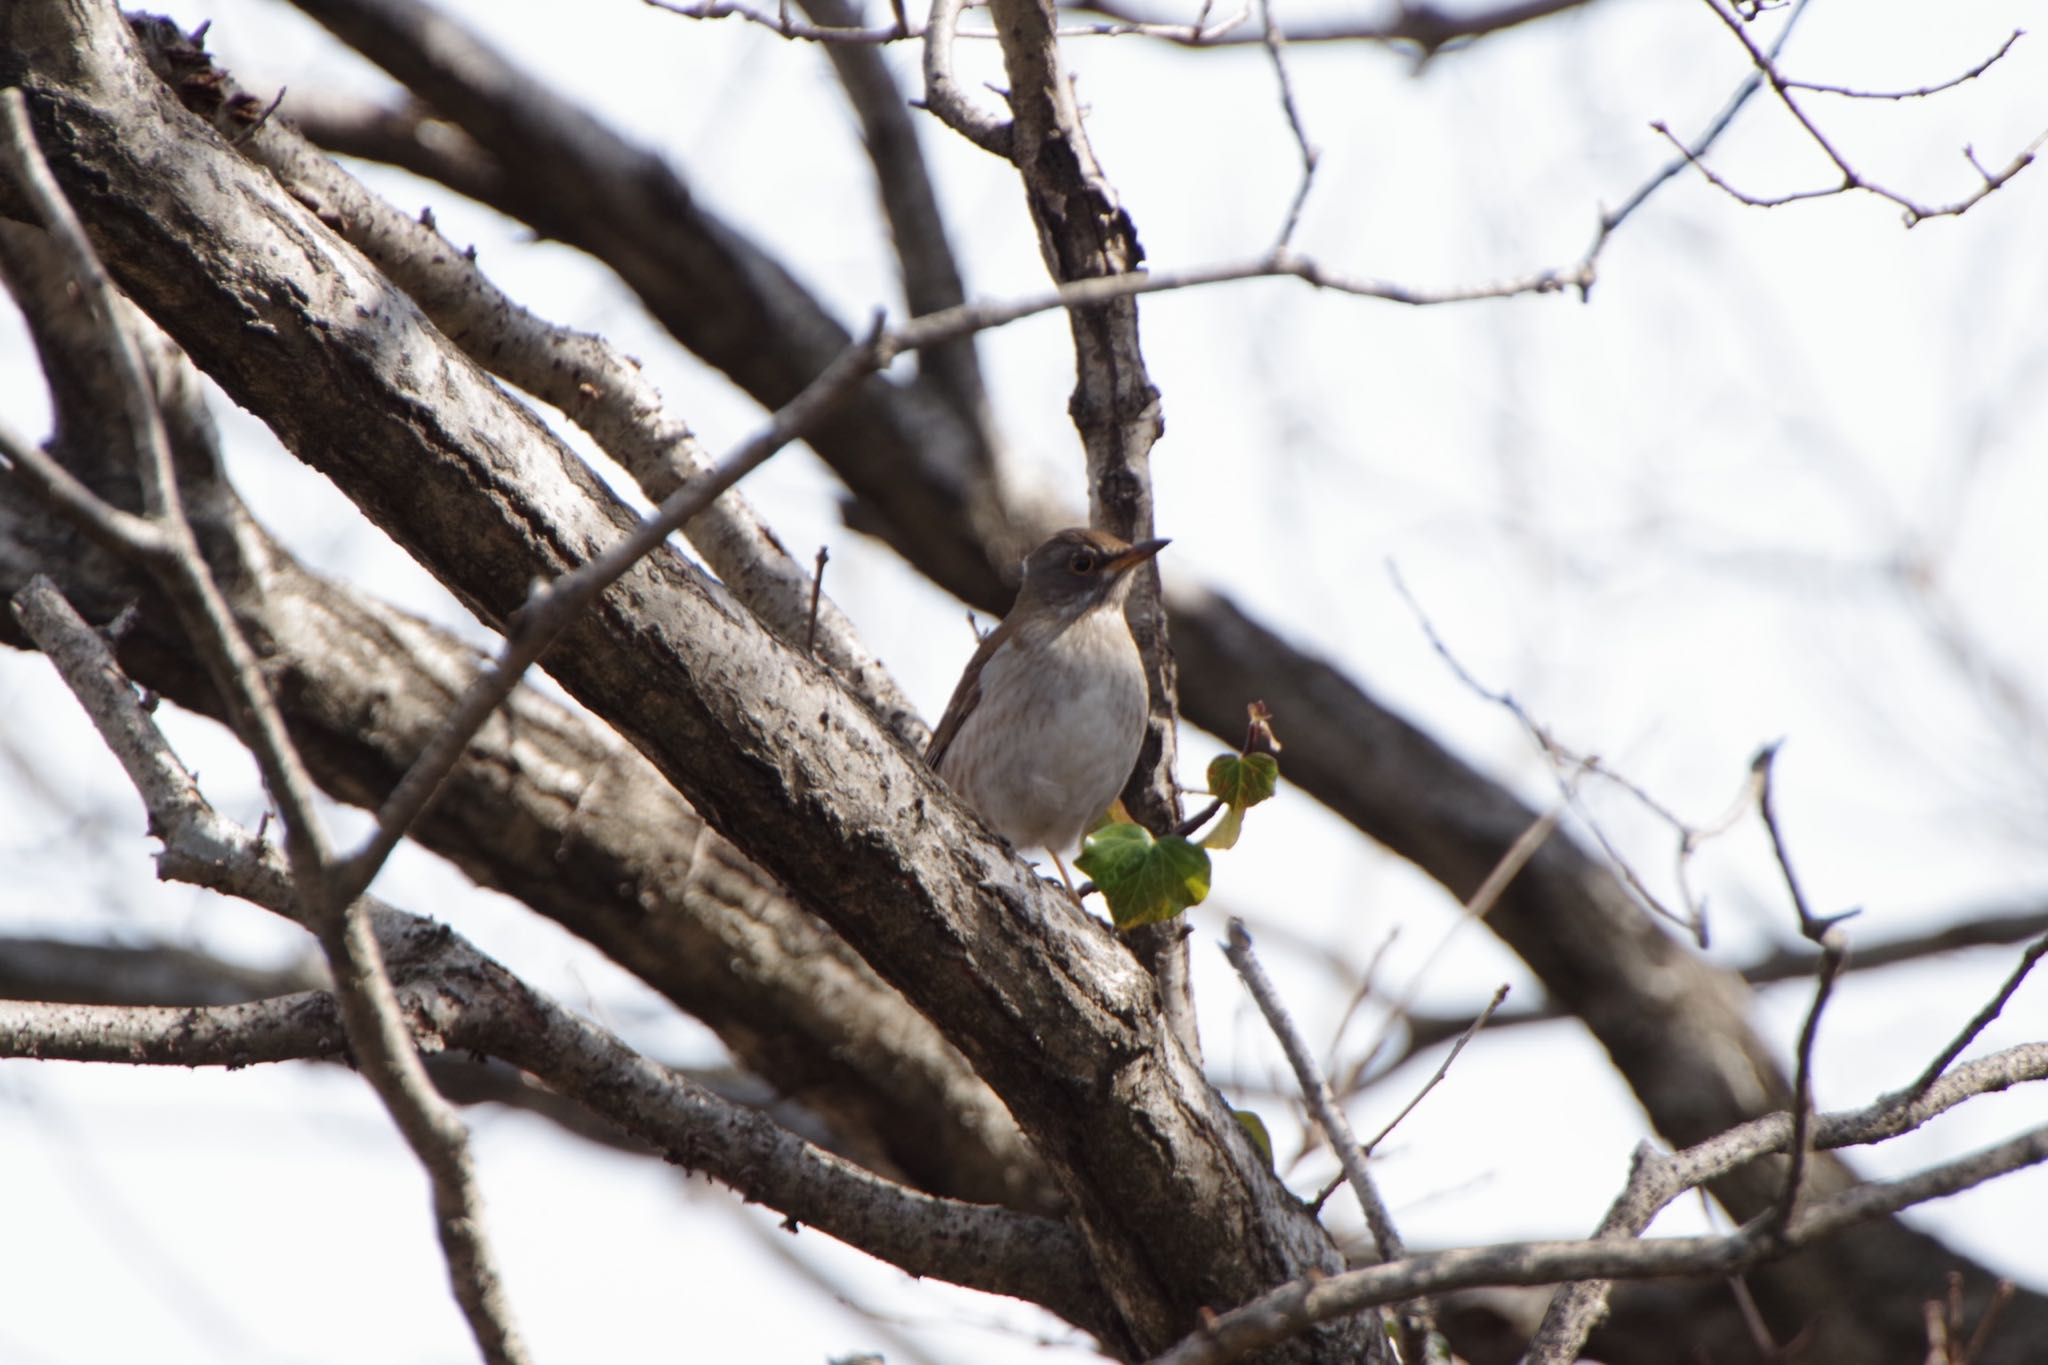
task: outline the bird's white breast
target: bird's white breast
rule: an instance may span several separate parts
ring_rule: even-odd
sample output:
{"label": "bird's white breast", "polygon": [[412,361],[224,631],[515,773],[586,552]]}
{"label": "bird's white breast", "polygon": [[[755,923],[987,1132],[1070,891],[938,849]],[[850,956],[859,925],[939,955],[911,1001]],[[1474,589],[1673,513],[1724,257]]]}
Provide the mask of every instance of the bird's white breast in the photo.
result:
{"label": "bird's white breast", "polygon": [[[1134,766],[1142,740],[1147,694],[1141,658],[1119,607],[1104,606],[1037,638],[1006,641],[985,663],[980,678],[980,699],[941,765],[941,774],[1004,836],[1020,847],[1072,848],[1089,822],[1110,806]],[[962,756],[986,752],[991,727],[1003,736],[1004,763],[976,762],[970,771]]]}

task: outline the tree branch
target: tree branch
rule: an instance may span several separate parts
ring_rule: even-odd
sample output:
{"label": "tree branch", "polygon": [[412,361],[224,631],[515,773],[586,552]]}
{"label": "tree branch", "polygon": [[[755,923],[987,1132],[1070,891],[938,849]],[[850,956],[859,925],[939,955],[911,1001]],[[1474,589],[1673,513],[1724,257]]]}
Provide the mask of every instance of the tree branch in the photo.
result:
{"label": "tree branch", "polygon": [[[1855,1186],[1813,1203],[1784,1230],[1765,1217],[1723,1236],[1633,1240],[1650,1217],[1678,1194],[1790,1144],[1793,1126],[1789,1114],[1777,1113],[1665,1158],[1639,1150],[1629,1186],[1595,1239],[1581,1242],[1513,1244],[1425,1254],[1284,1287],[1220,1319],[1157,1358],[1154,1365],[1206,1365],[1239,1359],[1315,1323],[1426,1293],[1476,1286],[1732,1273],[1805,1248],[1869,1219],[1956,1192],[2048,1159],[2048,1125],[1971,1155],[1927,1168],[1901,1180]],[[1943,1108],[2020,1081],[2048,1079],[2048,1044],[2026,1044],[1951,1073],[1939,1109],[1887,1098],[1856,1112],[1823,1116],[1815,1127],[1825,1145],[1875,1141],[1918,1126]]]}
{"label": "tree branch", "polygon": [[[484,1358],[507,1365],[522,1365],[527,1356],[510,1314],[483,1225],[481,1196],[461,1121],[432,1088],[397,1019],[397,1003],[376,943],[353,904],[360,889],[343,890],[314,803],[314,790],[253,651],[239,629],[199,549],[179,496],[168,438],[147,381],[136,341],[121,324],[118,297],[36,145],[20,90],[0,91],[0,121],[6,129],[7,168],[65,258],[66,272],[97,315],[97,349],[108,358],[125,399],[142,485],[148,535],[104,503],[91,524],[160,577],[224,699],[238,735],[251,752],[284,821],[286,843],[299,887],[301,922],[314,930],[329,960],[350,1041],[362,1071],[428,1174],[451,1285]],[[93,637],[52,587],[31,583],[22,611],[23,625],[43,643],[70,634],[65,657],[76,658]],[[62,483],[64,472],[43,454],[5,435],[0,443],[11,466],[37,468],[38,484]],[[91,685],[82,674],[73,686]]]}
{"label": "tree branch", "polygon": [[[409,217],[367,189],[289,126],[238,127],[239,115],[255,103],[198,45],[166,18],[139,16],[130,21],[152,67],[192,111],[234,134],[232,145],[277,176],[281,183],[405,290],[441,331],[479,365],[568,415],[658,503],[713,476],[709,456],[685,421],[670,412],[638,366],[599,337],[545,322],[506,296],[485,276],[470,252],[460,251],[439,234],[429,215]],[[813,635],[810,579],[736,487],[700,504],[680,527],[729,589],[788,645]],[[925,739],[924,725],[885,668],[863,647],[837,604],[819,601],[824,660],[913,748]]]}
{"label": "tree branch", "polygon": [[[1046,1212],[1060,1203],[1009,1115],[944,1038],[842,944],[697,817],[642,757],[591,722],[522,687],[473,745],[414,835],[482,883],[521,899],[592,943],[718,1031],[740,1060],[829,1123],[841,1145],[883,1173],[905,1173],[931,1191]],[[254,523],[228,487],[189,365],[158,365],[180,473],[202,541],[244,630],[262,645],[295,738],[322,786],[340,799],[374,810],[432,735],[479,664],[471,648],[429,625],[307,573]],[[15,593],[41,568],[61,566],[66,593],[96,620],[120,619],[118,642],[129,673],[185,707],[217,715],[220,705],[173,616],[118,560],[83,549],[74,533],[27,498],[0,501],[0,596]],[[134,471],[102,460],[108,442],[68,421],[59,442],[67,458],[111,498],[133,500]],[[53,384],[76,386],[59,416],[112,412],[119,404],[98,395],[102,371],[72,369],[53,351],[45,355]],[[24,253],[41,234],[0,223],[0,247]],[[34,254],[21,263],[37,287],[57,283],[57,272]]]}
{"label": "tree branch", "polygon": [[[1054,1220],[925,1195],[894,1184],[800,1140],[754,1111],[725,1101],[532,992],[447,930],[392,910],[379,914],[381,935],[411,957],[398,998],[413,1041],[428,1052],[472,1051],[510,1061],[688,1170],[706,1173],[745,1195],[914,1274],[1039,1303],[1085,1327],[1101,1298],[1085,1274],[1077,1238]],[[307,992],[237,1005],[180,1007],[77,1005],[0,1001],[0,1056],[143,1065],[238,1068],[263,1063],[343,1057],[350,1051],[334,997],[326,992]]]}
{"label": "tree branch", "polygon": [[[1358,1142],[1284,1004],[1253,952],[1251,939],[1241,919],[1232,918],[1225,952],[1280,1044],[1296,1076],[1301,1095],[1328,1142],[1366,1218],[1381,1262],[1393,1262],[1405,1256],[1405,1248],[1366,1163],[1366,1151]],[[1426,1358],[1428,1337],[1433,1329],[1429,1304],[1422,1302],[1407,1306],[1396,1319],[1401,1338],[1401,1360],[1420,1362]],[[1384,1356],[1379,1323],[1372,1326],[1368,1359]]]}
{"label": "tree branch", "polygon": [[[1064,1228],[1045,1220],[918,1194],[818,1150],[751,1111],[725,1102],[631,1050],[609,1033],[573,1017],[438,924],[382,908],[350,917],[385,943],[409,990],[392,998],[407,1057],[419,1066],[415,1047],[486,1052],[512,1061],[687,1167],[707,1170],[738,1189],[916,1274],[939,1274],[968,1286],[1032,1298],[1092,1329],[1100,1319]],[[18,597],[16,607],[136,782],[165,847],[159,873],[243,897],[294,919],[305,913],[301,889],[272,849],[208,808],[100,641],[46,582],[37,582]],[[188,1065],[231,1065],[349,1052],[360,1065],[358,1033],[340,1028],[348,1006],[322,993],[304,994],[247,1005],[176,1008],[0,1003],[0,1050],[4,1055]],[[1008,1243],[1019,1228],[1030,1243],[1019,1251]],[[493,1357],[515,1348],[485,1345]]]}

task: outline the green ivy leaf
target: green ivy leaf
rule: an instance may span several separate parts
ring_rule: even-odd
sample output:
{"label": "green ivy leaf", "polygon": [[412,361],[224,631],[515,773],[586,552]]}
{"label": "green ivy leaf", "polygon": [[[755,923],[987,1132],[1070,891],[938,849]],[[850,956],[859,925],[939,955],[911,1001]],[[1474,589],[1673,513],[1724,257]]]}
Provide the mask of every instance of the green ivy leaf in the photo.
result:
{"label": "green ivy leaf", "polygon": [[1106,826],[1087,836],[1076,864],[1096,885],[1109,904],[1112,920],[1119,930],[1167,920],[1206,898],[1211,883],[1208,853],[1180,835],[1156,839],[1140,825],[1119,823]]}
{"label": "green ivy leaf", "polygon": [[1269,753],[1253,753],[1248,755],[1223,754],[1212,760],[1207,769],[1208,787],[1210,794],[1236,810],[1241,811],[1269,799],[1275,794],[1278,775],[1278,760]]}
{"label": "green ivy leaf", "polygon": [[1269,1132],[1259,1115],[1252,1111],[1232,1109],[1231,1114],[1245,1130],[1253,1145],[1263,1155],[1269,1170],[1275,1170],[1273,1145]]}
{"label": "green ivy leaf", "polygon": [[1248,755],[1224,754],[1212,760],[1207,769],[1208,791],[1225,806],[1222,818],[1201,843],[1205,848],[1219,850],[1232,849],[1241,835],[1244,813],[1248,808],[1272,797],[1277,785],[1278,763],[1270,753],[1253,753]]}

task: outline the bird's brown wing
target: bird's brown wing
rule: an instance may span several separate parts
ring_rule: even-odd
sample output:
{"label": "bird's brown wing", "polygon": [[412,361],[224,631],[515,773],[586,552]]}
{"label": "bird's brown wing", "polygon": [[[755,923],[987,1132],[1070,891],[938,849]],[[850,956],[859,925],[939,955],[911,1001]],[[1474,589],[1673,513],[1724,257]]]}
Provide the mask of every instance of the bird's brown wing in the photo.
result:
{"label": "bird's brown wing", "polygon": [[1012,631],[1012,618],[1007,618],[984,637],[965,669],[931,738],[924,756],[927,765],[936,771],[946,752],[966,720],[981,700],[980,680],[983,668],[996,651],[1009,637]]}

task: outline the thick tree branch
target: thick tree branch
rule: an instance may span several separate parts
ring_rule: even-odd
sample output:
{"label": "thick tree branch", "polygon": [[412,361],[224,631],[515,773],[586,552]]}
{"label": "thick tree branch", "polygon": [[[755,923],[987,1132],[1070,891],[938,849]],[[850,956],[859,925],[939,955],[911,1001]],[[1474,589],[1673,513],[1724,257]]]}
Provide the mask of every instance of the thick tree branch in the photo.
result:
{"label": "thick tree branch", "polygon": [[[191,109],[229,134],[232,145],[272,172],[284,186],[407,292],[441,331],[479,365],[568,414],[658,503],[713,477],[708,455],[683,419],[670,412],[638,366],[601,338],[548,323],[508,298],[483,273],[471,253],[459,251],[426,218],[411,218],[372,193],[290,127],[273,122],[246,126],[256,102],[170,21],[145,15],[132,23],[152,67]],[[861,645],[842,612],[826,598],[814,615],[810,579],[737,489],[730,488],[689,515],[682,529],[725,585],[788,645],[817,637],[822,658],[910,745],[922,745],[923,725],[884,667]]]}
{"label": "thick tree branch", "polygon": [[[704,1169],[747,1193],[910,1271],[1043,1302],[1089,1328],[1099,1319],[1066,1230],[1048,1221],[911,1192],[810,1146],[757,1113],[719,1099],[538,994],[442,926],[379,906],[351,918],[388,946],[406,1055],[419,1065],[415,1049],[484,1051],[516,1063],[691,1169]],[[167,745],[102,643],[43,579],[17,596],[16,608],[136,783],[165,847],[159,873],[239,896],[296,920],[308,913],[301,886],[272,848],[212,810]],[[5,1055],[192,1065],[234,1065],[341,1053],[361,1060],[361,1035],[332,995],[304,993],[254,1004],[185,1008],[0,1003],[0,1049]],[[1028,1246],[1015,1248],[1004,1230],[1025,1229]],[[517,1346],[486,1346],[493,1357],[516,1353]],[[1058,1268],[1042,1265],[1044,1256],[1061,1251]],[[395,981],[411,988],[400,1003]]]}

